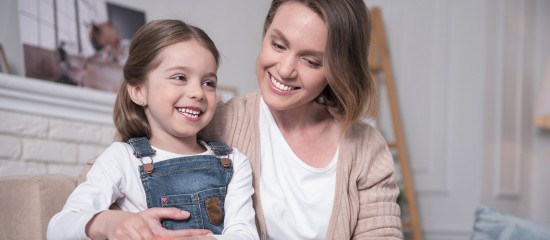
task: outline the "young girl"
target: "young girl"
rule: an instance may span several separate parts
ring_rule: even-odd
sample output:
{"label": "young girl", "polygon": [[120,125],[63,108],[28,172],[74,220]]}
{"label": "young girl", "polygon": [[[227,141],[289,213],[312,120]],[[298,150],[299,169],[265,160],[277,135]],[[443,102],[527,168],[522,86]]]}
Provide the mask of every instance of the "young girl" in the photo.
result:
{"label": "young girl", "polygon": [[[121,142],[114,142],[99,156],[87,175],[87,180],[78,186],[68,199],[62,211],[56,214],[49,223],[47,237],[51,239],[153,239],[153,230],[158,234],[162,228],[174,230],[181,229],[209,229],[205,230],[192,230],[164,231],[161,237],[172,237],[168,234],[203,234],[211,232],[217,235],[193,237],[198,238],[238,239],[258,239],[255,223],[255,214],[252,203],[252,172],[247,157],[221,142],[205,142],[197,139],[197,133],[210,122],[215,111],[217,99],[216,90],[219,53],[211,39],[200,29],[178,20],[157,20],[144,25],[135,35],[131,44],[128,60],[124,67],[124,81],[118,93],[114,109],[114,121]],[[151,207],[178,207],[179,216],[172,214],[175,220],[163,220],[161,226],[142,217],[139,212]],[[108,208],[114,203],[124,211],[113,211]]]}

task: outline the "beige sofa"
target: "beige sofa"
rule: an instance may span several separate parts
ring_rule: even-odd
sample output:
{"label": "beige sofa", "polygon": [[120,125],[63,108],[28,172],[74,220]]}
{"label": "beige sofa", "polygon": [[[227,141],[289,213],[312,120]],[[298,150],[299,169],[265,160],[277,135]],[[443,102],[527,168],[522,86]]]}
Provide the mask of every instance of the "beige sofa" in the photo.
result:
{"label": "beige sofa", "polygon": [[0,218],[0,239],[45,239],[48,223],[52,216],[61,210],[66,200],[77,184],[77,177],[58,174],[45,174],[43,175],[32,175],[0,177],[0,207],[1,211]]}
{"label": "beige sofa", "polygon": [[57,174],[45,174],[43,175],[34,175],[16,176],[0,177],[0,207],[1,211],[0,224],[0,239],[45,239],[48,223],[52,216],[61,210],[67,198],[76,186],[77,182],[77,177]]}

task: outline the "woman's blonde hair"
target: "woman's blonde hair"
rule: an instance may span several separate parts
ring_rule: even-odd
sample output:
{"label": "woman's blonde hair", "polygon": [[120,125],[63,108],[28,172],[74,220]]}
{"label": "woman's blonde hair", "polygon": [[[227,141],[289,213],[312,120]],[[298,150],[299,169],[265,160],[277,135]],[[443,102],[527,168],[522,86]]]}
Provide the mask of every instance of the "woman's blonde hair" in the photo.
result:
{"label": "woman's blonde hair", "polygon": [[188,41],[192,39],[196,40],[212,53],[216,61],[216,66],[219,66],[219,53],[214,43],[206,33],[199,28],[189,25],[182,21],[172,19],[151,21],[140,28],[135,34],[132,39],[129,51],[129,55],[123,69],[124,80],[118,91],[117,97],[114,105],[113,118],[117,133],[116,139],[120,141],[126,141],[131,138],[136,137],[144,137],[151,138],[151,133],[150,126],[145,114],[144,108],[131,100],[127,90],[127,85],[134,85],[142,83],[147,79],[148,73],[159,65],[161,60],[157,58],[158,54],[165,48],[176,43]]}
{"label": "woman's blonde hair", "polygon": [[344,132],[350,126],[368,116],[374,116],[377,111],[377,97],[375,84],[369,68],[368,57],[371,38],[371,19],[367,8],[362,0],[336,0],[332,1],[322,0],[273,0],[264,23],[263,36],[267,32],[279,7],[286,2],[299,2],[318,14],[324,21],[328,28],[328,39],[324,57],[323,64],[326,68],[326,77],[329,84],[322,92],[319,98],[323,98],[329,112],[337,119],[342,121]]}

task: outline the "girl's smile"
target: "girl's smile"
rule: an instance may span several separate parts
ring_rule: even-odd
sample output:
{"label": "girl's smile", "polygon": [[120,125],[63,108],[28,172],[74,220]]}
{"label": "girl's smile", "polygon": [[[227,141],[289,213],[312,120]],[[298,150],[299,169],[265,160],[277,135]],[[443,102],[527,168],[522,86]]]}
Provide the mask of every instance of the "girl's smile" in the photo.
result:
{"label": "girl's smile", "polygon": [[185,117],[189,120],[194,122],[199,121],[199,118],[202,113],[202,112],[199,108],[193,107],[178,107],[177,110],[179,112]]}

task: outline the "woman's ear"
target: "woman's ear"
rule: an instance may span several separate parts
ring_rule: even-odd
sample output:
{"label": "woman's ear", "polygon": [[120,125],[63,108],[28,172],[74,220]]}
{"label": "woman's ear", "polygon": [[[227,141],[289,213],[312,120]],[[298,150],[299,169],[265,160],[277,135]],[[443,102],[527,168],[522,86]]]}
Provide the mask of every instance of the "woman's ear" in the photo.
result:
{"label": "woman's ear", "polygon": [[129,84],[127,84],[127,90],[130,97],[134,103],[141,106],[145,106],[147,105],[146,96],[146,89],[140,84],[133,85]]}

